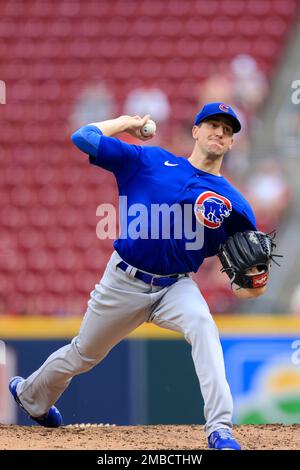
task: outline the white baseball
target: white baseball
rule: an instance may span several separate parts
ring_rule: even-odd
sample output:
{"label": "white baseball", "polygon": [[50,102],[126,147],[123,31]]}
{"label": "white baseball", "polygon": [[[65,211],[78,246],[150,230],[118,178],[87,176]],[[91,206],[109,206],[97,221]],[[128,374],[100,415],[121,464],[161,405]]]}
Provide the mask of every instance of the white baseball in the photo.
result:
{"label": "white baseball", "polygon": [[143,126],[141,130],[141,134],[145,137],[146,137],[150,136],[154,134],[156,130],[156,125],[154,121],[150,119],[149,119],[144,126]]}

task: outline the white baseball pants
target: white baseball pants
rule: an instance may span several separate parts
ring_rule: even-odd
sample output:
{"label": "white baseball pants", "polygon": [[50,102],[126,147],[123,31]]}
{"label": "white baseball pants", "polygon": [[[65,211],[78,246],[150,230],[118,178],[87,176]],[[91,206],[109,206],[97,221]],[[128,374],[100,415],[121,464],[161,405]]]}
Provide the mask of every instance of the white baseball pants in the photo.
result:
{"label": "white baseball pants", "polygon": [[153,287],[131,276],[135,268],[128,267],[126,274],[116,266],[122,260],[116,251],[114,252],[108,264],[100,283],[96,285],[88,303],[88,307],[78,334],[71,343],[54,352],[39,369],[18,385],[17,391],[20,401],[31,416],[38,417],[46,413],[65,390],[74,376],[89,370],[99,363],[117,343],[144,322],[151,322],[161,327],[182,333],[192,348],[192,356],[199,381],[204,402],[205,430],[207,436],[216,429],[223,427],[231,427],[233,407],[231,394],[225,375],[223,354],[216,326],[206,303],[195,282],[188,276],[183,276],[174,284],[169,287]]}

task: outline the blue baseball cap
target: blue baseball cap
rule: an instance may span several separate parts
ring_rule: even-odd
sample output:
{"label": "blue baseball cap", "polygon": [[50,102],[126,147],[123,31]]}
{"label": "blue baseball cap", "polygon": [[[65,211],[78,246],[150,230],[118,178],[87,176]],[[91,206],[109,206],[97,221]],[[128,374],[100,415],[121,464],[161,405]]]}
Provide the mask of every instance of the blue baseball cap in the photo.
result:
{"label": "blue baseball cap", "polygon": [[241,125],[237,115],[230,106],[224,103],[218,102],[208,103],[204,105],[202,109],[197,115],[194,122],[194,125],[197,125],[202,122],[206,119],[210,117],[217,116],[227,116],[230,120],[232,124],[233,132],[236,133],[241,130]]}

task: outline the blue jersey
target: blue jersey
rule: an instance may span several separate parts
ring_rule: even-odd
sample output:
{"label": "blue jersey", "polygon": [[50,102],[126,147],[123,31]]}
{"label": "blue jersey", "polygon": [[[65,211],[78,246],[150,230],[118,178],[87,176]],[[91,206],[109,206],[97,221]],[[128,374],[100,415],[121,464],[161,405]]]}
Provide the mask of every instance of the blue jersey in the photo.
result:
{"label": "blue jersey", "polygon": [[[256,229],[255,217],[249,204],[237,189],[224,177],[210,174],[194,167],[186,158],[177,156],[157,146],[144,146],[130,145],[118,139],[102,135],[97,127],[89,125],[78,130],[72,137],[73,142],[82,150],[89,154],[90,162],[114,173],[121,198],[121,235],[114,243],[115,249],[126,262],[142,270],[152,273],[164,275],[188,272],[196,272],[204,259],[218,253],[219,245],[235,232]],[[168,227],[164,226],[161,219],[166,208],[165,217],[168,222]]]}

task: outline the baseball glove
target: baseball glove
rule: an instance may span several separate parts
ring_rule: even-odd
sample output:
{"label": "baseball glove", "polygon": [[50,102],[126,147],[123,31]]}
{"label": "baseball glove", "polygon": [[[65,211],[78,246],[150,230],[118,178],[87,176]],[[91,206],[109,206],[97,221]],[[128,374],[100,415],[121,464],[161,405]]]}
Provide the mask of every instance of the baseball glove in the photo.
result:
{"label": "baseball glove", "polygon": [[[278,264],[273,258],[281,256],[273,253],[273,251],[276,246],[274,242],[275,233],[268,234],[258,231],[246,231],[244,232],[238,232],[228,238],[226,242],[220,245],[218,256],[223,267],[221,271],[227,273],[232,283],[236,284],[242,288],[257,288],[265,286],[268,280],[270,266],[271,260]],[[255,273],[248,272],[253,268],[256,268]]]}

